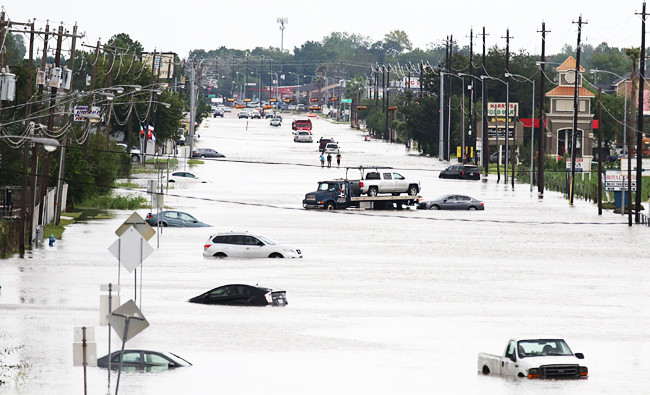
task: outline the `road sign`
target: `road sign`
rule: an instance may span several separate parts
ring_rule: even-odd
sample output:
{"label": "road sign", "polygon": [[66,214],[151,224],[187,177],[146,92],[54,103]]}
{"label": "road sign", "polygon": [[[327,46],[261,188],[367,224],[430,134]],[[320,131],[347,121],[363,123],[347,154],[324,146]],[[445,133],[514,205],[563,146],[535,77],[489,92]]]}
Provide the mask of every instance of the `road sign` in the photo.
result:
{"label": "road sign", "polygon": [[[125,342],[131,339],[149,326],[148,322],[133,300],[129,300],[111,313],[106,318],[122,341]],[[128,327],[125,335],[125,329],[128,321]]]}
{"label": "road sign", "polygon": [[343,99],[342,98],[341,103],[346,104],[350,104],[352,101],[352,99]]}
{"label": "road sign", "polygon": [[97,366],[97,355],[94,331],[94,327],[75,327],[74,330],[73,357],[73,366],[84,366],[84,342],[85,344],[85,360],[86,366]]}
{"label": "road sign", "polygon": [[[582,158],[576,158],[575,169],[576,172],[583,172],[584,170],[584,159]],[[572,162],[571,158],[567,158],[566,161],[566,170],[571,172]]]}
{"label": "road sign", "polygon": [[155,230],[135,211],[121,226],[116,229],[115,234],[119,237],[132,225],[148,242],[155,233]]}
{"label": "road sign", "polygon": [[141,264],[143,260],[147,258],[154,250],[137,230],[131,226],[124,232],[120,238],[113,243],[109,248],[109,250],[112,254],[128,272],[131,272]]}

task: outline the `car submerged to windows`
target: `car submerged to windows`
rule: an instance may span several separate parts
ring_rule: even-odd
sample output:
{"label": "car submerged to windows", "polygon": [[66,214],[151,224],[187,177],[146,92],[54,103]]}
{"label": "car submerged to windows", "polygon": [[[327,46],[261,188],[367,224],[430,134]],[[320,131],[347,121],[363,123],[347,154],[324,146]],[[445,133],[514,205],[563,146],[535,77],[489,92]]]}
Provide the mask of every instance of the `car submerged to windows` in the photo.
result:
{"label": "car submerged to windows", "polygon": [[207,158],[223,158],[226,156],[222,154],[213,149],[207,148],[198,148],[193,150],[192,155],[193,159],[198,157],[203,158],[209,157]]}
{"label": "car submerged to windows", "polygon": [[194,303],[217,305],[233,305],[256,306],[284,306],[288,304],[286,297],[286,291],[282,290],[259,286],[254,286],[242,284],[231,284],[218,287],[190,299],[187,301]]}
{"label": "car submerged to windows", "polygon": [[[200,180],[197,176],[190,172],[173,172],[169,177],[169,183],[175,182],[184,183],[184,182],[191,183],[205,183],[209,182],[205,180]],[[164,174],[162,177],[164,182],[166,177]]]}
{"label": "car submerged to windows", "polygon": [[238,258],[302,258],[301,250],[292,246],[278,243],[264,236],[255,234],[230,232],[210,235],[209,239],[205,242],[204,246],[203,257],[225,258],[229,257]]}
{"label": "car submerged to windows", "polygon": [[481,201],[465,195],[456,195],[450,194],[448,195],[444,195],[433,200],[420,202],[417,207],[418,209],[437,210],[467,210],[471,211],[478,210],[484,210],[484,203]]}
{"label": "car submerged to windows", "polygon": [[159,214],[148,213],[145,220],[150,226],[156,226],[160,221],[160,226],[165,227],[208,227],[211,226],[199,221],[194,217],[188,213],[177,211],[163,211]]}
{"label": "car submerged to windows", "polygon": [[[131,368],[129,370],[139,370],[154,371],[171,369],[173,368],[190,366],[193,364],[173,353],[134,349],[128,349],[124,351],[122,362],[122,368]],[[111,369],[119,369],[122,351],[116,351],[110,354],[111,360]],[[108,368],[109,355],[105,356],[97,360],[97,367]]]}

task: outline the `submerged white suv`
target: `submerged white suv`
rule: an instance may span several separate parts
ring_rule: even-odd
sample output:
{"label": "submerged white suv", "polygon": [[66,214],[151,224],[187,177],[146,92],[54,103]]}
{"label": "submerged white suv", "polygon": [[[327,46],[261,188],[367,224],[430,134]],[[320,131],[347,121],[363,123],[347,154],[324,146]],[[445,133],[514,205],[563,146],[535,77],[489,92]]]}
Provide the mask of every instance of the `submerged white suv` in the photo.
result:
{"label": "submerged white suv", "polygon": [[204,245],[203,257],[208,257],[225,258],[229,257],[244,258],[302,258],[301,250],[292,246],[278,243],[264,236],[258,234],[230,232],[211,235]]}

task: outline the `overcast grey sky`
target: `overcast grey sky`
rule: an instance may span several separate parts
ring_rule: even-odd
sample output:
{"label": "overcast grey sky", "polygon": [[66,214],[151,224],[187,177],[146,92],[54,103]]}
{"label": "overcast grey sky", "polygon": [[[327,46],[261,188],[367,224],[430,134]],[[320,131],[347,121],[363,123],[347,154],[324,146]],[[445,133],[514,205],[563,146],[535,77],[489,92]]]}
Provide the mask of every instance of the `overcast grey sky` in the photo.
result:
{"label": "overcast grey sky", "polygon": [[[61,21],[71,29],[76,21],[80,31],[86,33],[85,42],[94,44],[100,37],[103,43],[115,34],[124,32],[142,43],[146,51],[160,50],[177,52],[183,59],[191,49],[215,49],[221,46],[239,49],[252,49],[256,47],[280,47],[281,35],[277,18],[284,17],[289,19],[284,32],[284,49],[290,51],[308,41],[319,41],[331,32],[354,33],[369,37],[373,41],[382,40],[385,34],[393,30],[405,30],[415,47],[424,49],[431,43],[441,43],[447,35],[452,35],[459,46],[469,45],[470,28],[477,35],[485,25],[487,46],[505,47],[506,29],[510,29],[512,51],[523,49],[535,55],[541,52],[541,26],[544,21],[548,30],[546,54],[558,53],[564,44],[576,45],[577,27],[573,22],[581,15],[587,23],[583,28],[582,41],[595,46],[603,42],[616,47],[640,46],[641,32],[641,17],[634,14],[641,11],[643,2],[639,0],[604,1],[546,0],[542,2],[494,0],[432,1],[306,1],[302,0],[248,1],[199,0],[171,1],[116,0],[111,2],[95,2],[64,0],[10,0],[3,3],[9,19],[23,22],[36,17],[38,27],[43,28],[46,20],[57,26]],[[481,38],[475,37],[475,45],[479,45]]]}

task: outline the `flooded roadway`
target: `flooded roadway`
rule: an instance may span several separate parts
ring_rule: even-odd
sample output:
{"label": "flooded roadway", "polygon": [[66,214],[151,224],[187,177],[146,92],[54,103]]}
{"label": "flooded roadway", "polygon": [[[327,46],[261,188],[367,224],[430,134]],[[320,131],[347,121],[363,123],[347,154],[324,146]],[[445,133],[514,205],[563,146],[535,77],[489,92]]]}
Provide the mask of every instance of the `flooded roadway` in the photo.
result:
{"label": "flooded roadway", "polygon": [[[142,311],[152,325],[128,343],[126,347],[175,352],[195,365],[171,371],[123,374],[119,393],[215,393],[238,394],[269,391],[287,394],[410,393],[497,394],[517,393],[620,394],[646,393],[650,387],[648,287],[646,242],[650,228],[626,225],[626,218],[606,211],[600,218],[594,205],[579,201],[571,208],[562,196],[548,191],[542,201],[526,185],[516,184],[515,190],[491,177],[488,182],[445,180],[437,178],[445,163],[406,152],[403,146],[363,140],[363,134],[346,126],[314,120],[314,138],[333,136],[341,145],[342,166],[374,165],[391,166],[408,178],[419,178],[425,200],[447,193],[462,193],[485,201],[485,212],[415,211],[309,211],[300,206],[305,193],[315,190],[317,180],[345,177],[345,169],[320,168],[316,143],[294,143],[288,114],[280,128],[270,127],[267,120],[238,120],[231,114],[222,119],[207,119],[201,129],[198,147],[214,148],[227,156],[226,160],[208,160],[190,170],[211,183],[176,186],[166,197],[164,205],[188,212],[214,227],[192,229],[164,228],[159,247],[143,264]],[[35,251],[30,258],[0,261],[0,337],[3,347],[23,346],[14,357],[30,366],[0,388],[0,393],[31,394],[54,393],[66,394],[83,393],[83,369],[72,365],[73,327],[95,326],[99,357],[107,353],[107,327],[98,327],[99,284],[118,283],[118,264],[106,248],[116,240],[114,231],[132,212],[115,211],[114,218],[70,225],[55,247]],[[501,353],[509,337],[525,336],[563,337],[574,352],[583,352],[591,378],[581,381],[532,381],[485,377],[477,373],[477,352]],[[230,230],[246,230],[301,247],[304,260],[215,260],[202,258],[202,246],[210,234]],[[252,308],[194,305],[185,301],[209,289],[228,283],[249,283],[287,289],[287,308]],[[88,393],[106,393],[106,369],[88,367]],[[133,277],[121,270],[122,303],[133,297]],[[113,351],[119,339],[113,336]]]}

